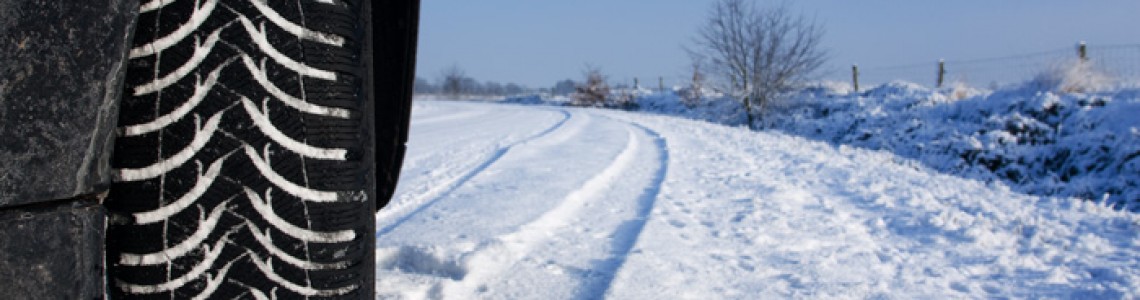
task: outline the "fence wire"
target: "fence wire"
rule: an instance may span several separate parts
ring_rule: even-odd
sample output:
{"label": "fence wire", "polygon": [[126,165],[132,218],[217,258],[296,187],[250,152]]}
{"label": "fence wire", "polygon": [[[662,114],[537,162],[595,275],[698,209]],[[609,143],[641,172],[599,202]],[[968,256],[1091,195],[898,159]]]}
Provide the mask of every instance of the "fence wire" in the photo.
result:
{"label": "fence wire", "polygon": [[1095,47],[1089,47],[1088,52],[1090,62],[1094,63],[1094,67],[1121,81],[1130,82],[1140,82],[1140,45],[1113,45],[1115,46]]}
{"label": "fence wire", "polygon": [[[1080,62],[1078,47],[1072,47],[1019,55],[969,60],[944,60],[943,86],[959,83],[971,86],[992,88],[1027,82],[1039,75],[1059,69]],[[1140,83],[1140,44],[1132,45],[1087,46],[1085,63],[1090,64],[1095,71],[1101,72],[1118,82],[1127,83]],[[933,59],[932,62],[880,67],[870,66],[859,66],[858,80],[861,88],[865,88],[896,80],[906,81],[931,86],[937,86],[939,71],[939,61]],[[848,68],[844,70],[827,70],[824,77],[836,80],[851,81],[852,71]]]}

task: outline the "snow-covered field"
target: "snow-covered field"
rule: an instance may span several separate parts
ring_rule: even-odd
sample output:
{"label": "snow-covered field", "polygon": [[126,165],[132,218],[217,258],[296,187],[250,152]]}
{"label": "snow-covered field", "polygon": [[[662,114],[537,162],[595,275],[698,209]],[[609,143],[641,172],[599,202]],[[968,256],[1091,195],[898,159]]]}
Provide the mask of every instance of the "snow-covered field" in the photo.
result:
{"label": "snow-covered field", "polygon": [[1140,217],[1085,201],[1034,197],[1013,192],[1000,183],[992,184],[940,174],[918,162],[889,153],[840,146],[772,132],[760,132],[670,117],[602,110],[418,100],[414,107],[410,145],[398,191],[391,204],[377,215],[377,289],[381,298],[516,299],[614,299],[922,298],[1043,297],[1066,298],[1132,298],[1140,296]]}

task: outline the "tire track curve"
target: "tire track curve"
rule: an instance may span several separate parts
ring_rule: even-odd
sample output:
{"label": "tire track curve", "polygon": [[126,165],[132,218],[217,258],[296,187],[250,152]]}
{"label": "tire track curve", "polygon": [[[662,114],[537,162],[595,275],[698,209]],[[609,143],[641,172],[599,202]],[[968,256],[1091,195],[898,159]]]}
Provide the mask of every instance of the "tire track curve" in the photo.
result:
{"label": "tire track curve", "polygon": [[[447,297],[474,298],[489,296],[479,294],[487,291],[487,284],[494,282],[521,263],[535,251],[549,251],[548,247],[570,241],[585,242],[591,245],[578,245],[584,249],[592,249],[590,253],[606,253],[607,257],[598,257],[597,262],[576,284],[580,287],[570,289],[578,291],[574,298],[583,299],[600,298],[609,284],[624,258],[631,250],[653,207],[667,171],[668,156],[664,140],[656,133],[640,125],[617,121],[626,126],[627,143],[606,167],[561,199],[555,207],[509,233],[503,234],[484,242],[461,256],[462,275],[454,281],[444,282],[439,288]],[[575,226],[575,222],[585,221],[587,216],[601,216],[612,210],[626,205],[606,204],[615,200],[625,201],[614,197],[627,194],[615,190],[623,179],[630,176],[638,177],[645,170],[652,170],[646,173],[648,184],[635,193],[630,207],[636,207],[629,218],[613,227],[583,229],[578,227],[611,226],[603,223]],[[658,158],[659,165],[641,169],[646,151],[652,151]],[[588,237],[600,235],[613,238],[600,240]]]}
{"label": "tire track curve", "polygon": [[603,298],[612,286],[617,273],[622,268],[641,235],[655,206],[664,184],[669,168],[670,159],[667,140],[659,133],[639,123],[625,121],[629,124],[650,137],[653,142],[654,149],[657,153],[659,166],[653,174],[650,185],[638,199],[637,204],[636,217],[626,221],[615,234],[612,252],[612,256],[595,266],[595,271],[603,275],[603,279],[593,288],[582,289],[588,295],[580,295],[579,299],[598,299]]}
{"label": "tire track curve", "polygon": [[414,200],[407,202],[411,208],[409,212],[401,214],[396,210],[400,208],[394,208],[390,211],[400,216],[389,224],[377,230],[376,234],[377,238],[385,235],[406,222],[414,216],[422,212],[460,187],[465,183],[484,171],[504,156],[513,148],[543,138],[560,129],[572,118],[571,114],[564,110],[557,110],[562,116],[555,124],[533,135],[494,150],[489,157],[470,170],[449,180],[433,189],[421,194]]}

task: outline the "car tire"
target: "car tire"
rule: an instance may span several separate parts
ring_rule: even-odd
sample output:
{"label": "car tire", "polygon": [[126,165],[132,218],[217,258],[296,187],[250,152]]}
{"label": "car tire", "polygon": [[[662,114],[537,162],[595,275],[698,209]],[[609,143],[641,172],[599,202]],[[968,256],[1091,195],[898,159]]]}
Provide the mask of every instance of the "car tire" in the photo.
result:
{"label": "car tire", "polygon": [[152,0],[142,3],[127,71],[112,165],[117,176],[105,203],[109,216],[106,242],[109,295],[113,298],[253,298],[257,299],[326,298],[371,298],[374,292],[374,212],[386,203],[397,179],[407,133],[418,8],[417,1],[290,0]]}

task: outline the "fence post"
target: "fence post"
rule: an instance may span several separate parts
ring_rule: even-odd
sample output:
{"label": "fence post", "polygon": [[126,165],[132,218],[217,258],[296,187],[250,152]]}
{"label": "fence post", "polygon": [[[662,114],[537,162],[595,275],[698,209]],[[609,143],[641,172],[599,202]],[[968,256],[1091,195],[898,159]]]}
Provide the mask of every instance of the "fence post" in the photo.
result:
{"label": "fence post", "polygon": [[664,93],[665,89],[663,82],[663,77],[659,77],[659,91],[660,93]]}
{"label": "fence post", "polygon": [[1079,58],[1082,63],[1087,61],[1088,60],[1087,55],[1087,46],[1085,41],[1081,41],[1078,46],[1078,52]]}
{"label": "fence post", "polygon": [[853,64],[852,67],[852,80],[853,84],[854,92],[858,93],[859,91],[859,84],[858,79],[859,73],[857,64]]}
{"label": "fence post", "polygon": [[937,87],[940,88],[943,86],[945,71],[945,64],[944,59],[940,59],[938,64],[937,83]]}
{"label": "fence post", "polygon": [[635,90],[640,89],[639,82],[638,78],[636,76],[633,81],[634,81],[634,88]]}

